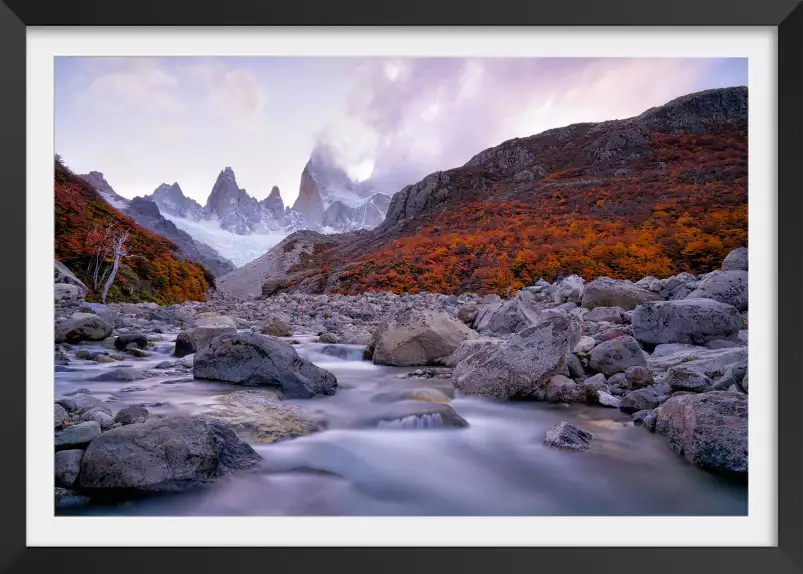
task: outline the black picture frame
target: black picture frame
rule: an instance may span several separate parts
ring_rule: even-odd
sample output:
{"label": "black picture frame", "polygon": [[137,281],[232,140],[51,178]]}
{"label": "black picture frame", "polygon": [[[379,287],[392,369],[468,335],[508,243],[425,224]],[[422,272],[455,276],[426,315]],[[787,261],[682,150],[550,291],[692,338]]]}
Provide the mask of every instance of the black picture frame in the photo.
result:
{"label": "black picture frame", "polygon": [[[2,73],[0,116],[3,175],[3,224],[0,228],[0,257],[6,277],[2,284],[5,317],[13,328],[1,330],[4,373],[1,436],[17,438],[25,427],[25,250],[19,237],[25,237],[26,26],[91,26],[348,25],[617,26],[777,26],[778,86],[778,299],[783,305],[778,316],[778,548],[259,548],[26,548],[25,441],[4,440],[4,469],[0,474],[1,512],[0,571],[13,572],[64,569],[114,570],[115,574],[132,572],[233,571],[286,568],[295,572],[322,569],[405,571],[412,569],[466,572],[517,570],[606,572],[632,568],[647,569],[652,574],[706,572],[803,572],[803,469],[801,357],[803,221],[803,10],[799,0],[675,0],[666,4],[637,0],[568,0],[546,3],[500,0],[490,4],[464,0],[388,3],[367,0],[283,2],[144,0],[128,3],[105,0],[5,0],[0,6],[0,57]],[[47,381],[27,381],[27,386],[51,384]]]}

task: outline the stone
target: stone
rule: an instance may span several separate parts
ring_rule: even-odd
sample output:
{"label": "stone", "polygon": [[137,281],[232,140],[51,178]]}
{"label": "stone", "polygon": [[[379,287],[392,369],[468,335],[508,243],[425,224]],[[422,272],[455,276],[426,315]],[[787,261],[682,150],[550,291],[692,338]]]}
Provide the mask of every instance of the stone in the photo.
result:
{"label": "stone", "polygon": [[131,368],[115,368],[104,372],[90,379],[91,381],[110,382],[130,382],[140,380],[146,377],[145,373],[137,369]]}
{"label": "stone", "polygon": [[468,339],[460,343],[452,354],[442,361],[444,365],[453,367],[468,357],[484,349],[501,344],[503,340],[499,338],[487,337],[479,337],[475,339]]}
{"label": "stone", "polygon": [[477,318],[479,312],[479,308],[475,305],[464,305],[459,308],[457,312],[457,318],[461,321],[468,326],[472,326]]}
{"label": "stone", "polygon": [[727,255],[723,261],[722,266],[722,271],[748,271],[748,249],[744,247],[740,247],[733,250]]}
{"label": "stone", "polygon": [[648,369],[643,366],[637,365],[627,368],[624,372],[628,388],[634,390],[647,387],[653,384],[654,380]]}
{"label": "stone", "polygon": [[672,366],[668,371],[666,379],[672,391],[683,391],[699,393],[711,391],[715,383],[710,378],[691,367],[684,365]]}
{"label": "stone", "polygon": [[584,376],[585,370],[578,356],[574,354],[569,354],[567,358],[567,365],[571,378],[578,378]]}
{"label": "stone", "polygon": [[293,335],[293,330],[292,325],[288,322],[274,317],[263,325],[261,332],[265,334],[277,337],[289,337]]}
{"label": "stone", "polygon": [[616,408],[620,408],[621,402],[619,398],[612,395],[607,392],[598,389],[597,394],[597,401],[600,405],[608,407]]}
{"label": "stone", "polygon": [[502,343],[487,347],[467,357],[456,365],[453,376],[454,387],[462,393],[470,395],[481,395],[501,399],[544,395],[546,384],[552,376],[564,367],[568,355],[580,339],[582,325],[578,319],[564,315],[553,315],[534,326],[512,335]]}
{"label": "stone", "polygon": [[423,366],[437,364],[455,351],[462,341],[478,338],[477,333],[458,320],[441,311],[405,309],[388,318],[377,330],[374,341],[373,363],[377,364],[401,366]]}
{"label": "stone", "polygon": [[588,450],[590,447],[590,442],[593,438],[592,434],[566,421],[560,421],[547,430],[543,441],[546,445],[554,448],[578,450]]}
{"label": "stone", "polygon": [[89,444],[101,434],[101,428],[99,423],[95,421],[86,421],[68,427],[56,433],[54,441],[56,450],[65,450],[83,447]]}
{"label": "stone", "polygon": [[582,301],[584,290],[584,282],[583,278],[577,275],[571,275],[563,279],[552,284],[549,289],[553,302],[559,304],[568,302],[579,303]]}
{"label": "stone", "polygon": [[589,352],[597,345],[597,341],[593,338],[588,336],[582,336],[580,340],[574,348],[572,352],[580,354],[585,354]]}
{"label": "stone", "polygon": [[713,339],[735,339],[740,329],[740,317],[738,312],[733,306],[710,299],[686,299],[682,300],[653,302],[640,305],[634,311],[632,325],[634,337],[643,344],[654,345],[666,343],[678,343],[702,345]]}
{"label": "stone", "polygon": [[647,367],[647,358],[636,340],[628,335],[601,343],[593,349],[590,356],[589,365],[594,371],[603,373],[607,376],[626,371],[629,367],[636,366]]}
{"label": "stone", "polygon": [[78,279],[72,271],[59,261],[54,259],[54,285],[69,285],[77,288],[81,299],[85,298],[89,291],[85,284]]}
{"label": "stone", "polygon": [[227,327],[236,328],[238,323],[231,317],[209,312],[211,313],[201,313],[194,322],[194,327]]}
{"label": "stone", "polygon": [[130,405],[118,411],[113,420],[115,423],[119,423],[125,425],[145,422],[148,418],[149,412],[145,407],[138,405]]}
{"label": "stone", "polygon": [[249,445],[241,441],[228,424],[206,417],[194,416],[190,417],[169,417],[124,426],[110,430],[94,440],[87,449],[82,461],[79,483],[82,488],[97,491],[114,491],[124,494],[142,492],[146,493],[180,491],[209,482],[234,472],[252,467],[261,459]]}
{"label": "stone", "polygon": [[107,413],[99,410],[95,410],[85,419],[82,417],[83,420],[91,420],[99,423],[102,430],[107,430],[112,427],[114,423],[114,419]]}
{"label": "stone", "polygon": [[441,391],[436,389],[428,388],[422,388],[416,389],[407,392],[402,395],[403,399],[430,402],[446,403],[450,402],[450,397]]}
{"label": "stone", "polygon": [[687,295],[686,299],[702,298],[715,300],[733,306],[739,311],[745,311],[748,307],[748,271],[732,270],[730,271],[715,271],[707,275],[700,283],[699,287]]}
{"label": "stone", "polygon": [[57,400],[56,403],[64,408],[72,415],[81,416],[88,412],[98,409],[109,414],[111,413],[108,406],[104,402],[88,393],[85,388],[80,390],[68,398]]}
{"label": "stone", "polygon": [[74,285],[63,283],[54,285],[54,302],[65,302],[67,303],[77,301],[83,298],[80,288]]}
{"label": "stone", "polygon": [[620,411],[631,414],[641,410],[650,410],[659,406],[661,402],[659,398],[651,388],[645,388],[628,392],[621,398],[620,405]]}
{"label": "stone", "polygon": [[61,429],[68,420],[69,422],[69,417],[66,410],[62,406],[58,404],[54,404],[54,429]]}
{"label": "stone", "polygon": [[324,422],[302,407],[279,400],[273,392],[259,390],[248,390],[213,397],[211,402],[202,413],[206,416],[225,422],[235,431],[240,439],[252,443],[261,443],[266,444],[303,436],[324,430],[325,426]]}
{"label": "stone", "polygon": [[595,307],[583,316],[585,321],[597,322],[622,323],[623,321],[623,315],[624,311],[619,307]]}
{"label": "stone", "polygon": [[193,376],[197,379],[215,380],[250,386],[270,387],[280,392],[283,398],[308,398],[319,395],[333,395],[337,387],[337,379],[333,374],[300,357],[291,345],[262,335],[245,334],[227,334],[216,337],[208,346],[196,353],[193,368]]}
{"label": "stone", "polygon": [[674,449],[680,452],[691,462],[709,470],[723,473],[746,476],[748,469],[748,402],[745,394],[721,391],[714,391],[709,393],[674,396],[665,402],[658,410],[655,433],[667,438]]}
{"label": "stone", "polygon": [[504,302],[495,302],[481,309],[476,318],[475,329],[482,334],[504,335],[518,332],[537,323],[540,317],[538,312],[531,302],[525,301],[523,297],[517,296],[511,298]]}
{"label": "stone", "polygon": [[117,336],[114,342],[114,347],[118,350],[122,351],[127,349],[132,344],[139,348],[145,348],[147,345],[147,338],[141,333],[130,333]]}
{"label": "stone", "polygon": [[84,450],[78,449],[56,451],[54,465],[56,487],[57,486],[68,488],[73,486],[80,471],[80,465],[84,454]]}
{"label": "stone", "polygon": [[544,399],[549,402],[554,403],[572,403],[585,402],[586,398],[586,394],[585,387],[576,383],[571,379],[562,375],[558,374],[551,377],[546,385]]}
{"label": "stone", "polygon": [[60,487],[55,487],[54,492],[54,497],[55,509],[60,510],[83,506],[89,503],[91,500],[90,498],[73,490]]}
{"label": "stone", "polygon": [[115,359],[108,355],[99,353],[99,354],[95,355],[94,359],[93,360],[98,363],[111,363],[116,362]]}
{"label": "stone", "polygon": [[65,340],[69,343],[75,343],[87,340],[96,341],[101,341],[112,334],[112,325],[97,315],[90,313],[75,312],[70,319],[63,327]]}
{"label": "stone", "polygon": [[381,410],[368,416],[363,420],[364,424],[384,429],[404,430],[423,429],[459,428],[470,426],[467,421],[458,415],[449,404],[431,401],[409,400],[404,400],[392,403]]}
{"label": "stone", "polygon": [[612,279],[605,277],[600,277],[586,284],[582,302],[584,308],[591,309],[598,307],[619,307],[626,311],[634,309],[638,305],[650,301],[658,301],[663,300],[660,296],[629,281]]}
{"label": "stone", "polygon": [[211,325],[207,326],[196,327],[183,331],[177,336],[173,356],[182,357],[192,354],[208,346],[215,337],[228,334],[237,334],[236,328],[228,325]]}
{"label": "stone", "polygon": [[339,344],[340,340],[337,334],[331,332],[327,332],[320,336],[318,342],[322,343],[331,344]]}

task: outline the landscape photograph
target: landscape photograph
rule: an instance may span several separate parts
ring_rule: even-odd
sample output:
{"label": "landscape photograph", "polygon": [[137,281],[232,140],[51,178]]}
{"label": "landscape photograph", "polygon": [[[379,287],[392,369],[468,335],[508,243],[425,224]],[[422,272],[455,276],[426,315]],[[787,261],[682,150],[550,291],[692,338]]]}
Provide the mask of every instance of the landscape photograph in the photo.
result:
{"label": "landscape photograph", "polygon": [[748,510],[748,62],[747,58],[174,57],[58,57],[54,61],[54,514],[68,516],[747,516]]}

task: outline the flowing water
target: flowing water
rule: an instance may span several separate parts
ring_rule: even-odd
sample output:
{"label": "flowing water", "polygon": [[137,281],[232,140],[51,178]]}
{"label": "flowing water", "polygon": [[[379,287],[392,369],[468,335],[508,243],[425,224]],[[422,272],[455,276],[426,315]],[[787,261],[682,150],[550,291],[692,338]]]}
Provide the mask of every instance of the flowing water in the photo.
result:
{"label": "flowing water", "polygon": [[[318,344],[303,340],[295,349],[304,357],[337,375],[339,386],[335,396],[293,401],[327,419],[327,431],[267,445],[252,445],[264,459],[254,471],[247,471],[190,492],[158,496],[117,504],[94,505],[75,509],[69,513],[104,515],[651,515],[746,515],[748,489],[699,469],[671,450],[666,440],[632,424],[629,416],[604,407],[554,405],[531,402],[498,402],[479,398],[455,397],[449,404],[470,425],[466,428],[447,428],[438,412],[383,421],[380,416],[407,390],[429,388],[452,394],[450,379],[399,378],[414,369],[377,366],[361,359],[363,347]],[[131,367],[74,360],[56,375],[57,398],[84,387],[111,405],[113,413],[128,404],[144,404],[154,416],[199,413],[213,396],[243,390],[241,386],[191,380],[191,375],[166,375],[129,382],[96,382],[88,379],[111,369]],[[561,419],[572,422],[594,434],[591,450],[583,452],[552,449],[541,443],[546,430]],[[146,369],[171,358],[172,342],[159,342],[152,357],[122,364]]]}

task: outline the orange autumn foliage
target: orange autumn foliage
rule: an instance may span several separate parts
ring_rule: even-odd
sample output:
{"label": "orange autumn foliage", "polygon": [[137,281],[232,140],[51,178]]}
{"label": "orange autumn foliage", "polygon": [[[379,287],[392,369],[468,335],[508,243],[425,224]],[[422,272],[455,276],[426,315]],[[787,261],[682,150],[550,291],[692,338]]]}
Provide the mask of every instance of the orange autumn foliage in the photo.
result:
{"label": "orange autumn foliage", "polygon": [[[129,230],[131,235],[127,243],[128,255],[121,261],[120,268],[106,301],[151,301],[161,304],[171,304],[191,300],[204,301],[206,292],[210,285],[211,274],[199,263],[184,260],[179,256],[173,243],[144,229],[105,202],[93,188],[58,161],[55,161],[55,256],[68,267],[91,288],[87,275],[87,264],[91,256],[91,248],[100,231],[111,223]],[[100,294],[90,292],[88,299],[97,299]]]}

